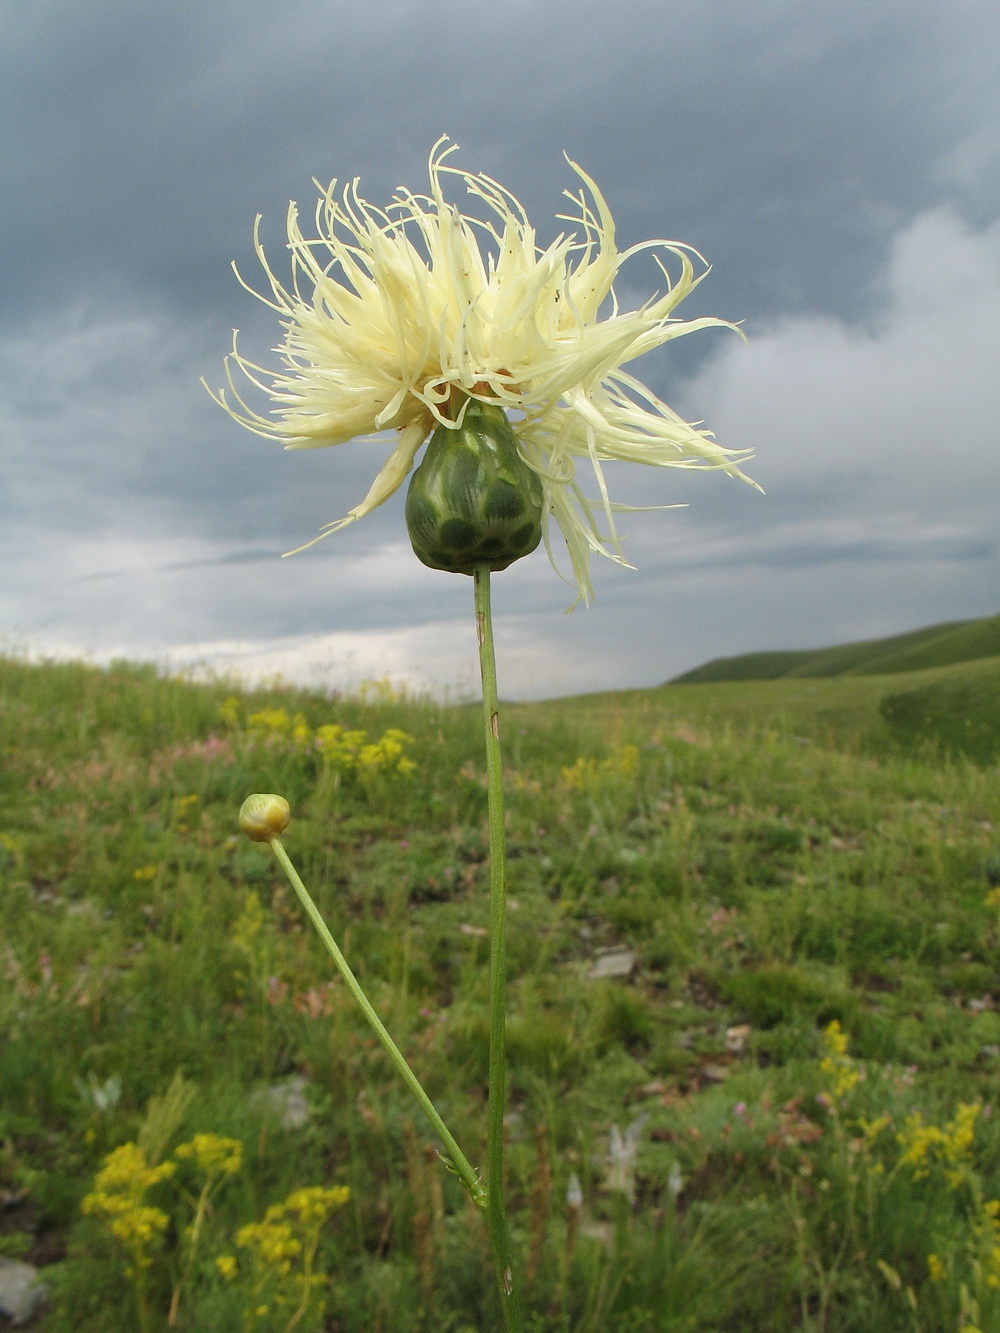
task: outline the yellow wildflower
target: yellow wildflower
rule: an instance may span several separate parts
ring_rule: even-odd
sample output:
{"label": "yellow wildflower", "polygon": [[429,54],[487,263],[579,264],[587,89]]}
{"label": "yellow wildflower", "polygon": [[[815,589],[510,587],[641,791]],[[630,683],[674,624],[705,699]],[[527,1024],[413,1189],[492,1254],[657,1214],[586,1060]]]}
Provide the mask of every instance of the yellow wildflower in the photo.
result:
{"label": "yellow wildflower", "polygon": [[232,1280],[237,1275],[237,1262],[234,1256],[230,1254],[225,1254],[217,1257],[215,1263],[218,1272],[227,1280]]}
{"label": "yellow wildflower", "polygon": [[929,1281],[936,1283],[945,1280],[947,1273],[946,1269],[944,1265],[937,1254],[932,1253],[927,1256]]}
{"label": "yellow wildflower", "polygon": [[591,791],[628,781],[635,776],[639,763],[640,753],[638,747],[630,744],[620,748],[600,762],[591,757],[580,757],[570,766],[564,766],[561,770],[562,783],[567,790],[580,792]]}
{"label": "yellow wildflower", "polygon": [[166,1231],[169,1219],[166,1213],[143,1202],[146,1190],[175,1173],[176,1163],[169,1161],[150,1167],[142,1150],[134,1143],[130,1142],[116,1149],[106,1157],[104,1165],[96,1177],[94,1190],[83,1198],[80,1209],[87,1215],[102,1216],[107,1219],[111,1232],[129,1254],[132,1272],[136,1275],[151,1264],[150,1248]]}
{"label": "yellow wildflower", "polygon": [[167,1161],[155,1167],[148,1165],[144,1152],[133,1142],[129,1142],[112,1151],[106,1158],[104,1165],[94,1181],[97,1192],[113,1192],[128,1191],[141,1193],[160,1181],[170,1177],[176,1169],[175,1163]]}
{"label": "yellow wildflower", "polygon": [[983,1242],[985,1253],[985,1277],[986,1285],[992,1288],[1000,1288],[1000,1200],[989,1200],[983,1204],[981,1218],[975,1229]]}
{"label": "yellow wildflower", "polygon": [[827,1053],[820,1065],[821,1071],[828,1077],[828,1095],[834,1104],[851,1092],[861,1079],[861,1072],[854,1061],[847,1055],[848,1037],[838,1020],[833,1020],[824,1031],[824,1043]]}
{"label": "yellow wildflower", "polygon": [[265,1267],[272,1267],[284,1274],[290,1273],[292,1261],[301,1251],[302,1244],[294,1235],[291,1225],[281,1219],[282,1211],[280,1204],[268,1209],[262,1222],[247,1224],[237,1232],[236,1243],[238,1247],[248,1249]]}
{"label": "yellow wildflower", "polygon": [[330,1187],[315,1186],[300,1188],[289,1195],[283,1207],[288,1211],[297,1214],[300,1224],[308,1230],[322,1225],[329,1215],[343,1207],[350,1197],[350,1189],[346,1186],[338,1186]]}
{"label": "yellow wildflower", "polygon": [[160,1209],[144,1205],[127,1205],[111,1222],[111,1231],[130,1253],[134,1266],[141,1268],[149,1267],[153,1261],[148,1249],[152,1242],[165,1231],[169,1221],[168,1216]]}
{"label": "yellow wildflower", "polygon": [[266,708],[249,715],[247,722],[247,727],[250,732],[268,736],[273,735],[279,737],[287,735],[291,723],[285,708]]}
{"label": "yellow wildflower", "polygon": [[968,1175],[976,1121],[982,1108],[980,1103],[960,1104],[954,1117],[943,1129],[932,1124],[925,1124],[923,1115],[917,1112],[908,1117],[897,1137],[902,1150],[900,1165],[912,1168],[915,1180],[928,1178],[932,1166],[937,1165],[944,1167],[945,1178],[950,1188],[956,1189]]}
{"label": "yellow wildflower", "polygon": [[209,1133],[199,1133],[188,1143],[181,1144],[175,1151],[175,1157],[180,1160],[193,1159],[201,1171],[207,1175],[224,1174],[233,1174],[241,1168],[243,1147],[241,1141]]}
{"label": "yellow wildflower", "polygon": [[303,714],[296,714],[292,720],[292,740],[294,744],[300,747],[305,747],[309,745],[312,739],[312,731]]}

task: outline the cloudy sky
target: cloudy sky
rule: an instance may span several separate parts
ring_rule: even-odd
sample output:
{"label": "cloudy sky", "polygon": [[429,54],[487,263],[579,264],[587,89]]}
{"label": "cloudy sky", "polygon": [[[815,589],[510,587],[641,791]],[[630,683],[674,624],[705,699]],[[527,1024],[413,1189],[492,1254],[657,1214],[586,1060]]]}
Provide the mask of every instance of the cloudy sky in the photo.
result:
{"label": "cloudy sky", "polygon": [[[468,694],[475,683],[470,580],[421,567],[405,541],[401,494],[371,517],[291,560],[278,557],[359,502],[388,448],[376,442],[289,454],[231,423],[198,382],[219,383],[233,328],[262,356],[279,340],[276,318],[237,285],[230,261],[254,281],[253,217],[279,270],[288,200],[311,212],[313,181],[359,177],[366,198],[386,203],[397,186],[424,187],[429,148],[442,133],[459,143],[458,165],[497,177],[525,203],[544,244],[556,236],[572,156],[598,181],[616,217],[621,246],[664,235],[693,244],[714,268],[679,313],[742,320],[748,344],[723,330],[700,331],[634,367],[671,406],[710,427],[725,446],[757,450],[750,469],[766,496],[722,475],[608,469],[617,499],[685,508],[628,516],[626,550],[635,571],[599,562],[596,604],[564,615],[572,596],[540,551],[495,579],[502,693],[525,698],[656,683],[712,657],[759,649],[815,646],[1000,611],[1000,17],[994,0],[618,0],[375,0],[367,8],[342,0],[143,0],[6,0],[0,63],[0,467],[0,645],[9,650],[213,663],[249,674],[278,670],[311,684],[348,685],[378,675]],[[656,291],[656,273],[637,259],[618,294],[630,306]]]}

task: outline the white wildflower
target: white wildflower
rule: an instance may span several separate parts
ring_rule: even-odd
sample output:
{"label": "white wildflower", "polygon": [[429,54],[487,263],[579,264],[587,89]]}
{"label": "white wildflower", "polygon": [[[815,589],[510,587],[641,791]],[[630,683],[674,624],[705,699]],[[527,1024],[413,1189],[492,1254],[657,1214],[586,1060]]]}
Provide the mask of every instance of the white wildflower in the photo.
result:
{"label": "white wildflower", "polygon": [[[287,227],[293,279],[287,288],[276,277],[255,234],[270,293],[258,296],[279,314],[285,333],[279,370],[270,370],[245,359],[235,345],[227,361],[228,388],[213,396],[238,422],[288,448],[322,447],[394,430],[397,440],[363,501],[320,535],[363,517],[387,499],[407,477],[423,442],[439,426],[459,428],[470,397],[509,412],[521,456],[542,482],[546,548],[555,561],[547,520],[554,518],[568,546],[574,582],[584,600],[592,596],[589,556],[597,552],[625,564],[613,514],[624,508],[609,499],[601,463],[617,459],[663,467],[710,467],[747,480],[737,464],[748,455],[719,447],[710,433],[687,423],[622,367],[669,340],[705,327],[734,327],[717,318],[678,321],[672,312],[705,274],[695,275],[697,252],[678,242],[650,241],[619,252],[611,213],[595,183],[572,161],[583,187],[571,198],[575,230],[542,249],[519,201],[492,179],[444,164],[452,148],[441,138],[429,157],[430,194],[418,195],[401,188],[384,211],[363,200],[356,180],[335,197],[336,181],[320,193],[313,235],[302,232],[295,203],[290,204]],[[667,290],[630,313],[619,310],[612,286],[626,260],[643,249],[655,249]],[[483,218],[465,214],[443,197],[445,177],[456,176],[479,202]],[[272,400],[267,416],[249,406],[236,386],[234,368]],[[596,482],[596,500],[585,497],[576,472],[582,460]],[[680,267],[673,280],[667,270],[671,261]]]}
{"label": "white wildflower", "polygon": [[645,1113],[638,1116],[623,1133],[616,1124],[612,1124],[609,1137],[606,1184],[607,1191],[623,1193],[630,1202],[634,1201],[636,1165],[643,1132],[649,1117]]}
{"label": "white wildflower", "polygon": [[582,1188],[577,1174],[574,1172],[570,1174],[567,1186],[566,1197],[566,1203],[568,1208],[574,1210],[578,1210],[582,1209],[584,1198]]}
{"label": "white wildflower", "polygon": [[684,1181],[680,1166],[678,1162],[674,1160],[669,1173],[667,1183],[669,1193],[675,1200],[682,1193],[684,1186]]}

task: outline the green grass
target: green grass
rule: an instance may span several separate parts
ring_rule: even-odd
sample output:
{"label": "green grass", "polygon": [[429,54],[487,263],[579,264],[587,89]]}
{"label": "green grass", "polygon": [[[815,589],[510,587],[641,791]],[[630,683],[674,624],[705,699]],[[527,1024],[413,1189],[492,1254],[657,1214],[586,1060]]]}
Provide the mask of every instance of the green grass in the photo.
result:
{"label": "green grass", "polygon": [[970,621],[945,623],[886,638],[812,650],[754,653],[710,661],[676,678],[672,683],[679,684],[861,675],[884,675],[922,670],[1000,656],[1000,615]]}
{"label": "green grass", "polygon": [[[974,753],[947,731],[957,700],[987,716],[998,665],[987,660],[915,673],[680,685],[504,708],[511,866],[509,1195],[527,1317],[534,1333],[930,1332],[1000,1327],[989,1201],[1000,1198],[1000,1130],[984,1109],[962,1141],[957,1109],[995,1098],[999,1067],[1000,779],[991,750]],[[140,1325],[135,1283],[106,1224],[80,1209],[108,1153],[126,1141],[161,1142],[160,1157],[201,1131],[240,1140],[244,1165],[213,1194],[196,1261],[185,1269],[191,1208],[174,1179],[153,1186],[148,1199],[169,1221],[147,1273],[149,1328],[164,1329],[172,1289],[184,1287],[175,1327],[205,1333],[288,1327],[275,1271],[268,1312],[247,1323],[252,1270],[236,1234],[303,1185],[349,1186],[351,1200],[323,1227],[316,1265],[329,1279],[296,1328],[350,1333],[489,1330],[499,1325],[484,1229],[309,930],[269,854],[237,835],[238,805],[251,790],[283,792],[294,810],[285,843],[367,991],[474,1164],[482,1161],[485,1130],[487,901],[484,769],[478,712],[374,691],[349,699],[279,688],[237,696],[228,685],[179,682],[121,662],[107,670],[0,660],[3,767],[0,819],[0,1252],[44,1266],[54,1294],[36,1326],[45,1333],[133,1333]],[[365,745],[401,729],[415,772],[318,754],[314,737],[324,724],[365,732]],[[284,1129],[266,1091],[300,1077],[311,1118]],[[632,951],[630,975],[594,981],[590,969],[605,949]],[[225,1281],[214,1258],[235,1255],[241,1274]]]}

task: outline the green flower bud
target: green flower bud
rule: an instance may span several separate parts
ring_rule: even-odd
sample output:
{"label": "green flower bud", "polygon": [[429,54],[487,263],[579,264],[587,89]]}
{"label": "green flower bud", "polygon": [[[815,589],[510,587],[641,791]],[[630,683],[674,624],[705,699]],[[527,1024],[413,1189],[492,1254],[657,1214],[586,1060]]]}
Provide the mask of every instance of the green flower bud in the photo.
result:
{"label": "green flower bud", "polygon": [[247,797],[240,808],[239,821],[241,831],[252,840],[260,842],[268,842],[282,833],[290,822],[290,805],[282,796],[270,793],[257,793]]}
{"label": "green flower bud", "polygon": [[432,568],[472,575],[478,563],[498,572],[535,549],[541,540],[542,482],[519,455],[515,433],[501,407],[469,400],[460,429],[439,426],[430,438],[424,458],[411,478],[404,509],[412,548],[421,562]]}

